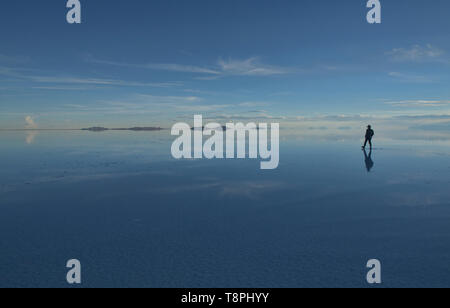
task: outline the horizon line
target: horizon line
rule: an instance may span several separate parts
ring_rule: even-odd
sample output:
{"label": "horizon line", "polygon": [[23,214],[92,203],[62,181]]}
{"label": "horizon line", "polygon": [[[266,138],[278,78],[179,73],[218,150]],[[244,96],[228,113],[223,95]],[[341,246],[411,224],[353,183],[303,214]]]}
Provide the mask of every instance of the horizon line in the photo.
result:
{"label": "horizon line", "polygon": [[[91,127],[87,128],[29,128],[31,129],[23,128],[0,128],[0,131],[88,131],[93,128],[97,128],[95,127]],[[103,128],[106,130],[132,130],[136,128],[148,128],[150,127],[142,127],[116,128],[111,128],[101,127],[99,128]],[[155,128],[161,130],[165,130],[168,128],[158,127],[151,127],[151,128]]]}

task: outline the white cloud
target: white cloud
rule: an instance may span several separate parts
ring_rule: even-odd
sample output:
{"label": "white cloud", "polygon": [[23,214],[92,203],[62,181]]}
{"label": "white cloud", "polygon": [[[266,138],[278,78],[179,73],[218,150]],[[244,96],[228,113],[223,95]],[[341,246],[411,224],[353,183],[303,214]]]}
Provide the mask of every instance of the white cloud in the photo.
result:
{"label": "white cloud", "polygon": [[222,73],[226,75],[251,76],[263,76],[278,75],[292,73],[291,69],[274,66],[267,65],[260,63],[258,58],[253,57],[248,59],[241,60],[229,59],[227,60],[219,59],[218,64]]}
{"label": "white cloud", "polygon": [[139,87],[159,87],[163,88],[166,87],[179,86],[179,83],[151,83],[133,82],[120,80],[106,79],[88,78],[66,77],[59,77],[37,76],[29,76],[28,78],[36,82],[41,83],[64,84],[74,84],[104,86],[116,86]]}
{"label": "white cloud", "polygon": [[439,107],[446,106],[450,105],[450,100],[402,100],[398,101],[389,101],[384,103],[387,104],[394,106],[401,107]]}
{"label": "white cloud", "polygon": [[253,57],[241,60],[232,59],[224,60],[220,58],[215,65],[211,65],[208,67],[170,63],[163,63],[159,64],[155,63],[143,64],[136,64],[124,63],[112,61],[108,61],[96,59],[91,56],[86,57],[86,61],[93,63],[116,66],[166,71],[203,74],[207,76],[195,77],[199,80],[214,80],[219,78],[222,76],[265,76],[278,75],[292,73],[294,70],[287,68],[264,64],[260,62],[259,58]]}
{"label": "white cloud", "polygon": [[221,73],[213,69],[197,66],[176,64],[170,63],[164,63],[156,64],[158,63],[139,64],[135,64],[103,60],[97,59],[92,56],[87,56],[85,59],[87,62],[114,66],[123,67],[139,68],[157,70],[177,72],[193,73],[214,74],[219,74]]}
{"label": "white cloud", "polygon": [[194,73],[215,74],[220,74],[220,72],[216,70],[202,67],[186,65],[174,64],[147,64],[143,67],[150,69],[157,70],[169,71],[178,72]]}
{"label": "white cloud", "polygon": [[25,118],[26,126],[24,126],[28,129],[36,129],[37,127],[37,125],[34,120],[32,116],[26,116]]}
{"label": "white cloud", "polygon": [[407,73],[393,72],[388,73],[389,77],[393,78],[401,82],[410,83],[429,83],[433,82],[430,78],[425,76],[412,74]]}
{"label": "white cloud", "polygon": [[417,62],[436,61],[440,59],[445,53],[443,50],[431,45],[430,43],[425,46],[415,45],[409,48],[396,48],[386,53],[393,61],[402,62]]}
{"label": "white cloud", "polygon": [[41,88],[45,90],[61,90],[61,87],[55,86],[53,85],[85,85],[101,87],[113,86],[130,87],[151,87],[164,88],[182,86],[181,82],[167,82],[151,83],[130,81],[99,78],[90,78],[67,76],[46,76],[22,73],[22,70],[3,67],[0,67],[0,75],[27,80],[37,83],[50,84],[53,86]]}

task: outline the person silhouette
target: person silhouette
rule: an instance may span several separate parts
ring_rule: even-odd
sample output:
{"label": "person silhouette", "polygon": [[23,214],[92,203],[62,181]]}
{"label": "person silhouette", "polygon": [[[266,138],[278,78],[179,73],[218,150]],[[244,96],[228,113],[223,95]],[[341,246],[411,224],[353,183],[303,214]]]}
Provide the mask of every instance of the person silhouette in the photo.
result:
{"label": "person silhouette", "polygon": [[365,164],[366,166],[367,172],[370,172],[374,165],[374,163],[372,159],[372,151],[371,149],[368,155],[366,149],[364,149],[365,160]]}
{"label": "person silhouette", "polygon": [[367,144],[368,142],[370,146],[371,151],[372,149],[372,139],[375,133],[374,132],[372,129],[371,125],[368,125],[366,132],[364,145],[363,146],[362,148],[365,149]]}

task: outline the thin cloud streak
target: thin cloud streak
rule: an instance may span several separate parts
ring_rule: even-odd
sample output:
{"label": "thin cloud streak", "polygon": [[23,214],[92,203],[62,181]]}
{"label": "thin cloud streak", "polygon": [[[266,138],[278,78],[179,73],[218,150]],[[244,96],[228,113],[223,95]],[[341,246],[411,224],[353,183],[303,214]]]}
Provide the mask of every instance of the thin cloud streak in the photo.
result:
{"label": "thin cloud streak", "polygon": [[280,75],[292,73],[294,71],[291,69],[280,67],[267,65],[260,63],[259,59],[255,57],[243,60],[235,60],[231,58],[227,60],[219,59],[218,64],[224,75],[243,76],[263,76]]}
{"label": "thin cloud streak", "polygon": [[40,83],[65,84],[78,84],[87,85],[110,86],[137,87],[159,87],[164,88],[168,87],[179,86],[179,83],[149,83],[133,82],[121,80],[106,79],[88,78],[61,77],[34,76],[30,76],[26,77],[34,81]]}
{"label": "thin cloud streak", "polygon": [[116,66],[166,71],[175,72],[190,73],[210,75],[211,76],[205,76],[195,77],[199,80],[214,80],[224,76],[265,76],[280,75],[294,73],[296,70],[288,68],[269,65],[261,63],[258,57],[253,57],[242,60],[230,59],[224,60],[220,57],[216,64],[209,67],[205,67],[190,65],[186,65],[171,63],[165,63],[159,64],[155,63],[145,64],[136,64],[124,63],[112,61],[108,61],[96,59],[89,55],[85,60],[91,63]]}
{"label": "thin cloud streak", "polygon": [[[62,84],[102,86],[100,87],[109,86],[132,87],[148,87],[165,88],[182,86],[183,84],[179,82],[170,82],[150,83],[129,81],[121,80],[97,78],[88,78],[65,76],[47,76],[26,74],[22,73],[23,70],[4,67],[0,67],[0,75],[26,80],[37,83],[50,84],[55,85]],[[47,87],[46,90],[51,90],[53,87]],[[60,90],[57,86],[55,90]]]}
{"label": "thin cloud streak", "polygon": [[386,52],[386,55],[389,56],[392,61],[399,62],[418,62],[439,61],[443,61],[442,57],[445,53],[445,51],[430,44],[425,45],[427,46],[415,45],[409,48],[394,48],[393,50]]}
{"label": "thin cloud streak", "polygon": [[121,67],[137,68],[146,69],[166,71],[176,72],[191,73],[214,74],[220,74],[220,72],[212,69],[196,66],[165,63],[158,64],[154,63],[143,64],[139,65],[139,64],[124,63],[112,61],[99,60],[90,56],[85,58],[86,61],[90,63],[100,64]]}
{"label": "thin cloud streak", "polygon": [[450,100],[403,100],[399,101],[390,101],[384,103],[386,104],[401,107],[441,107],[450,105]]}
{"label": "thin cloud streak", "polygon": [[390,77],[401,82],[410,83],[431,83],[434,81],[428,77],[419,75],[411,74],[396,72],[391,72],[387,75]]}

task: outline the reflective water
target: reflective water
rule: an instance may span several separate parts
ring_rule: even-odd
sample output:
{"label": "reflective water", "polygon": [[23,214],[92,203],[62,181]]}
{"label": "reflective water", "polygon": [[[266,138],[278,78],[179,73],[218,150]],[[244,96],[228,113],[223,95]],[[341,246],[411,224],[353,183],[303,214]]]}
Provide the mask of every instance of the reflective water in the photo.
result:
{"label": "reflective water", "polygon": [[450,145],[444,142],[413,142],[379,141],[372,153],[360,151],[359,140],[315,141],[288,135],[281,139],[280,166],[276,171],[259,170],[259,160],[202,160],[174,161],[170,154],[171,139],[167,132],[111,132],[97,133],[69,132],[0,132],[0,286],[67,286],[65,261],[75,258],[82,262],[83,286],[122,287],[366,287],[366,262],[374,257],[382,261],[383,286],[450,286]]}

